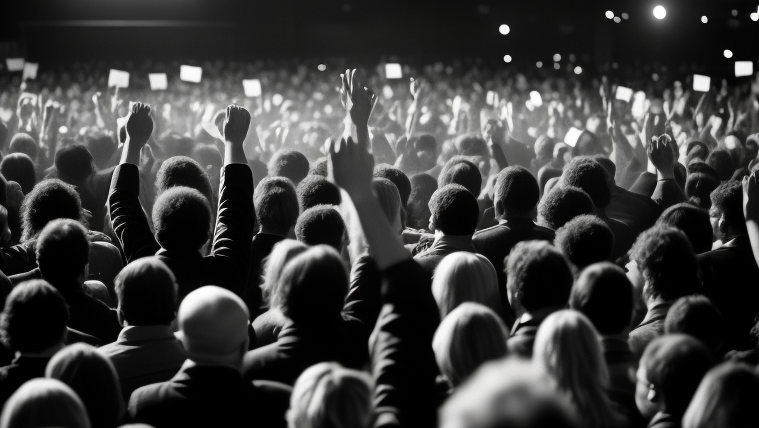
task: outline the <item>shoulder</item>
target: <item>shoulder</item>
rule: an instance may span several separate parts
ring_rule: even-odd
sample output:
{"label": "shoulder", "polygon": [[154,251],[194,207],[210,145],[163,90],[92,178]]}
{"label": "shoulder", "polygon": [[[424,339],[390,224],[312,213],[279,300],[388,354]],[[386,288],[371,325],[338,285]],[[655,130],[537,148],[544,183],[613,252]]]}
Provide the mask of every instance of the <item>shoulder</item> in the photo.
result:
{"label": "shoulder", "polygon": [[482,240],[507,234],[512,231],[508,226],[504,225],[498,224],[476,232],[473,237],[473,240]]}

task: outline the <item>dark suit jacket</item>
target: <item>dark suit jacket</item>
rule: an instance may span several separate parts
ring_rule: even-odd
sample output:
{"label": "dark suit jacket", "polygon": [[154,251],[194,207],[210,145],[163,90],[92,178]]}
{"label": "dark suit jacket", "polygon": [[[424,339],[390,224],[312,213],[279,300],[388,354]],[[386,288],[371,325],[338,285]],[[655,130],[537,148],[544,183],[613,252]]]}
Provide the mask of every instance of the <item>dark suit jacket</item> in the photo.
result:
{"label": "dark suit jacket", "polygon": [[664,333],[664,320],[673,302],[664,302],[656,305],[647,312],[645,317],[641,323],[630,332],[628,341],[631,350],[635,356],[636,360],[639,360],[647,345],[653,340]]}
{"label": "dark suit jacket", "polygon": [[608,395],[611,401],[615,403],[620,411],[631,423],[631,427],[641,427],[646,425],[637,408],[635,400],[636,383],[633,379],[637,368],[638,361],[633,354],[627,341],[611,337],[602,337],[601,342],[604,359],[609,371],[609,381]]}
{"label": "dark suit jacket", "polygon": [[105,343],[109,343],[116,340],[121,330],[116,311],[110,308],[103,303],[86,294],[80,285],[60,286],[53,284],[62,294],[69,308],[70,316],[68,326],[74,329],[95,337]]}
{"label": "dark suit jacket", "polygon": [[10,397],[23,383],[34,378],[40,377],[44,377],[46,366],[51,357],[31,357],[21,356],[13,360],[11,365],[0,367],[0,407],[2,407]]}
{"label": "dark suit jacket", "polygon": [[637,193],[626,190],[618,186],[614,185],[611,189],[611,200],[605,211],[609,217],[619,220],[626,224],[632,231],[636,238],[640,233],[654,225],[661,212],[660,208],[652,199]]}
{"label": "dark suit jacket", "polygon": [[614,243],[612,251],[612,261],[616,260],[621,257],[625,256],[634,243],[635,237],[631,228],[621,221],[610,217],[601,210],[597,214],[600,219],[603,220],[612,231],[614,236]]}
{"label": "dark suit jacket", "polygon": [[374,260],[369,254],[365,253],[356,259],[353,263],[350,276],[350,285],[344,309],[344,313],[354,317],[361,321],[366,327],[368,331],[373,331],[378,317],[382,307],[381,296],[381,292],[382,278]]}
{"label": "dark suit jacket", "polygon": [[442,259],[446,256],[452,253],[462,251],[475,252],[475,248],[472,244],[471,237],[459,236],[444,236],[435,240],[431,247],[426,250],[415,255],[414,259],[428,274],[431,279],[435,269]]}
{"label": "dark suit jacket", "polygon": [[109,196],[110,213],[114,232],[120,241],[128,262],[147,256],[156,255],[171,269],[177,279],[180,301],[193,290],[206,285],[215,285],[231,290],[242,297],[249,268],[255,214],[253,204],[253,181],[250,169],[247,165],[234,164],[223,167],[222,172],[216,226],[210,255],[203,257],[195,248],[184,251],[168,251],[160,247],[153,236],[139,201],[139,172],[136,165],[124,164],[117,167],[114,173]]}
{"label": "dark suit jacket", "polygon": [[260,288],[261,278],[263,271],[263,261],[271,252],[275,245],[286,238],[283,236],[275,235],[259,232],[253,237],[252,242],[250,262],[249,270],[247,276],[245,295],[245,300],[250,312],[252,320],[260,313],[260,308],[262,304],[262,293]]}
{"label": "dark suit jacket", "polygon": [[138,389],[132,394],[128,407],[129,417],[133,422],[147,424],[156,428],[171,427],[267,427],[282,428],[286,427],[285,414],[289,406],[290,388],[271,382],[252,383],[244,380],[235,369],[224,367],[200,366],[185,366],[170,381],[146,386]]}

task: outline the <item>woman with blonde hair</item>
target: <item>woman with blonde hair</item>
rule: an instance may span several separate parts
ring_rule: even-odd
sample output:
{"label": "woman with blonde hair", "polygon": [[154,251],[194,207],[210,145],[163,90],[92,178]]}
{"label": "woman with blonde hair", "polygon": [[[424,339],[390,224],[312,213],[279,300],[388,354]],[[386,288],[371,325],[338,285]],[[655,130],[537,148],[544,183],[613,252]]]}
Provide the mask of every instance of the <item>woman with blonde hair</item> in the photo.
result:
{"label": "woman with blonde hair", "polygon": [[464,302],[474,302],[479,303],[497,312],[499,311],[499,297],[497,276],[494,268],[487,258],[481,255],[467,252],[458,252],[447,255],[439,264],[434,271],[432,285],[432,293],[440,311],[441,318],[443,318],[460,304]]}
{"label": "woman with blonde hair", "polygon": [[728,362],[711,369],[703,378],[684,415],[682,422],[682,428],[759,427],[759,414],[754,407],[759,400],[759,376],[753,368],[743,364]]}
{"label": "woman with blonde hair", "polygon": [[124,418],[125,408],[117,374],[113,365],[109,359],[98,352],[93,346],[82,343],[78,343],[69,346],[56,353],[47,365],[45,377],[59,380],[71,388],[83,402],[91,424],[95,428],[114,428],[121,424]]}
{"label": "woman with blonde hair", "polygon": [[90,422],[83,403],[72,389],[62,382],[54,379],[36,378],[23,384],[10,398],[5,404],[0,421],[0,428],[30,428],[45,427],[90,428]]}
{"label": "woman with blonde hair", "polygon": [[338,363],[318,363],[304,371],[296,381],[291,395],[290,408],[287,413],[288,428],[370,428],[374,414],[372,382],[368,374],[355,370],[343,368]]}
{"label": "woman with blonde hair", "polygon": [[479,368],[485,362],[498,359],[507,354],[507,342],[509,334],[504,323],[495,312],[479,303],[465,302],[452,311],[443,319],[435,333],[432,346],[439,369],[447,382],[452,388],[456,388]]}
{"label": "woman with blonde hair", "polygon": [[624,422],[614,409],[605,391],[609,383],[609,373],[603,357],[598,334],[590,321],[582,313],[572,310],[561,310],[548,316],[539,327],[535,340],[533,361],[544,369],[549,376],[556,382],[558,388],[566,393],[582,419],[582,426],[590,428],[600,428],[624,426]]}

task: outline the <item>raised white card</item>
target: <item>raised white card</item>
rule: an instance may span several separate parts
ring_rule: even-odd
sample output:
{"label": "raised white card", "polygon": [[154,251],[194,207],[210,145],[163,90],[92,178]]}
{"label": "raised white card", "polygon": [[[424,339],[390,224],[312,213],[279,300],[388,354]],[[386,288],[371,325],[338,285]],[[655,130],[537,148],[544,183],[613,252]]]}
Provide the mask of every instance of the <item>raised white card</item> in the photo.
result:
{"label": "raised white card", "polygon": [[385,65],[386,79],[399,79],[403,77],[402,69],[401,64],[397,63],[389,63]]}
{"label": "raised white card", "polygon": [[22,71],[24,66],[25,62],[24,58],[8,58],[6,59],[6,63],[8,70],[9,71]]}
{"label": "raised white card", "polygon": [[163,73],[150,73],[148,75],[150,83],[151,90],[166,90],[168,86],[167,74]]}
{"label": "raised white card", "polygon": [[616,94],[615,98],[618,100],[621,100],[626,102],[630,102],[633,96],[633,92],[630,88],[622,86],[618,86],[616,89]]}
{"label": "raised white card", "polygon": [[184,81],[196,83],[200,83],[202,76],[202,68],[200,67],[190,66],[186,65],[182,65],[180,69],[180,79]]}
{"label": "raised white card", "polygon": [[566,134],[564,139],[564,143],[565,143],[571,147],[575,147],[576,144],[583,131],[577,128],[573,127],[569,129],[569,130]]}
{"label": "raised white card", "polygon": [[711,79],[709,76],[694,74],[693,79],[693,90],[700,92],[709,92],[711,85]]}
{"label": "raised white card", "polygon": [[262,95],[262,88],[261,83],[259,79],[244,79],[243,84],[244,89],[246,97],[258,97]]}
{"label": "raised white card", "polygon": [[754,65],[752,61],[735,61],[735,76],[738,77],[749,76],[753,75],[754,71]]}
{"label": "raised white card", "polygon": [[108,83],[108,87],[112,87],[115,86],[121,88],[128,88],[129,84],[129,72],[113,69],[111,69],[109,74]]}
{"label": "raised white card", "polygon": [[34,63],[26,62],[23,67],[22,80],[31,79],[36,79],[39,66],[39,63]]}

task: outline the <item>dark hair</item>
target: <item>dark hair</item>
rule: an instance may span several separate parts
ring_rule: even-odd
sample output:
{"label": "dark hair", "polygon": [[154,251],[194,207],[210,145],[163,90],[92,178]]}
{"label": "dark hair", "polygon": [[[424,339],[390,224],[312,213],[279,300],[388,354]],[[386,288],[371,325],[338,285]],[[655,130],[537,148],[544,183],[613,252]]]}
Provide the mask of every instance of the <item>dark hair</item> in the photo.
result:
{"label": "dark hair", "polygon": [[23,235],[22,240],[27,240],[35,237],[50,221],[60,218],[72,219],[76,220],[80,219],[82,210],[80,197],[73,187],[57,179],[48,179],[41,182],[24,198],[21,209]]}
{"label": "dark hair", "polygon": [[291,228],[295,225],[300,212],[295,188],[289,179],[282,177],[265,177],[258,185],[255,190],[254,197],[255,212],[258,223],[263,227],[283,236],[287,234]]}
{"label": "dark hair", "polygon": [[559,228],[578,215],[588,214],[592,214],[595,208],[589,195],[584,191],[576,187],[568,186],[556,186],[547,194],[543,198],[540,202],[538,208],[539,217],[541,221],[545,226],[555,230]]}
{"label": "dark hair", "polygon": [[661,215],[655,224],[659,225],[670,226],[683,232],[691,244],[696,254],[700,254],[711,250],[713,241],[713,232],[708,212],[704,209],[685,203],[680,203],[667,208]]}
{"label": "dark hair", "polygon": [[503,169],[498,175],[494,187],[494,192],[493,197],[496,207],[499,202],[503,207],[506,213],[526,214],[531,212],[535,207],[539,199],[539,189],[537,181],[531,173],[526,169],[520,166],[511,166]]}
{"label": "dark hair", "polygon": [[17,133],[12,138],[9,146],[8,153],[22,153],[27,155],[32,161],[36,161],[39,149],[35,139],[26,133]]}
{"label": "dark hair", "polygon": [[36,245],[36,254],[38,267],[43,278],[57,288],[68,286],[80,275],[84,272],[84,268],[88,264],[90,244],[87,235],[86,229],[77,221],[69,219],[56,219],[47,224],[39,235]]}
{"label": "dark hair", "polygon": [[745,230],[746,226],[743,211],[743,196],[742,185],[740,181],[728,181],[721,184],[711,193],[712,210],[718,215],[724,216],[728,225],[738,230]]}
{"label": "dark hair", "polygon": [[114,279],[115,290],[120,310],[124,320],[131,325],[139,326],[156,325],[170,325],[174,319],[177,308],[177,285],[175,277],[171,270],[158,258],[154,256],[138,259],[124,267]]}
{"label": "dark hair", "polygon": [[397,168],[388,164],[379,164],[374,167],[373,177],[378,178],[386,178],[395,184],[400,194],[402,206],[406,207],[408,203],[411,190],[411,183],[408,177],[404,172]]}
{"label": "dark hair", "polygon": [[180,186],[170,188],[159,195],[154,204],[152,216],[156,239],[163,249],[182,252],[196,251],[204,245],[210,236],[211,231],[212,213],[208,199],[197,190],[187,187]]}
{"label": "dark hair", "polygon": [[655,338],[646,348],[640,361],[645,367],[647,380],[653,385],[660,396],[665,410],[674,417],[680,418],[684,413],[703,377],[715,364],[715,358],[706,346],[694,338],[684,334],[673,334]]}
{"label": "dark hair", "polygon": [[180,156],[175,156],[164,161],[160,167],[156,175],[156,195],[158,196],[170,189],[181,186],[194,189],[200,192],[210,204],[215,200],[210,180],[207,173],[198,162],[188,157]]}
{"label": "dark hair", "polygon": [[268,172],[269,176],[282,176],[288,178],[296,185],[308,175],[310,166],[307,158],[301,152],[291,149],[281,149],[273,155],[268,164]]}
{"label": "dark hair", "polygon": [[609,203],[611,196],[608,185],[606,171],[601,164],[589,157],[585,156],[579,156],[571,159],[567,164],[562,175],[562,181],[564,186],[572,186],[577,187],[585,191],[591,198],[596,208],[604,209]]}
{"label": "dark hair", "polygon": [[205,144],[199,144],[193,151],[193,158],[204,168],[210,165],[215,170],[220,170],[223,166],[223,158],[219,150],[215,145]]}
{"label": "dark hair", "polygon": [[587,130],[583,130],[578,139],[573,149],[573,154],[581,156],[585,155],[589,156],[598,154],[603,152],[603,147],[598,137],[593,133]]}
{"label": "dark hair", "polygon": [[191,138],[177,133],[173,133],[168,135],[160,140],[160,146],[168,158],[181,156],[182,157],[191,157],[194,149],[197,144],[197,142]]}
{"label": "dark hair", "polygon": [[434,192],[429,202],[429,206],[431,214],[431,222],[435,229],[439,230],[448,235],[461,236],[473,234],[477,226],[479,214],[479,209],[476,198],[467,189],[460,185],[454,184],[450,184],[441,188]]}
{"label": "dark hair", "polygon": [[507,280],[507,287],[520,305],[527,311],[533,311],[547,307],[566,305],[573,282],[573,276],[565,259],[561,253],[547,242],[543,241],[524,241],[516,244],[505,261]]}
{"label": "dark hair", "polygon": [[62,343],[69,318],[69,312],[63,296],[53,287],[44,280],[32,280],[17,285],[10,293],[5,302],[4,310],[0,316],[0,337],[2,341],[10,350],[22,352],[42,352],[57,344]]}
{"label": "dark hair", "polygon": [[21,153],[10,153],[0,161],[0,172],[7,180],[19,183],[24,193],[29,194],[35,186],[37,181],[35,165],[28,155]]}
{"label": "dark hair", "polygon": [[686,236],[679,230],[666,226],[654,226],[641,234],[636,240],[630,252],[630,258],[637,263],[640,271],[649,285],[643,292],[668,301],[674,300],[683,296],[696,293],[700,290],[701,284],[698,278],[698,264],[691,245]]}
{"label": "dark hair", "polygon": [[472,193],[475,197],[479,196],[480,190],[482,186],[482,177],[479,168],[473,163],[461,156],[454,156],[444,165],[438,178],[438,187],[441,188],[449,184],[457,184],[462,186]]}
{"label": "dark hair", "polygon": [[601,335],[620,334],[630,327],[634,307],[633,296],[633,287],[623,269],[609,262],[602,262],[590,265],[581,272],[574,284],[569,301],[570,307],[584,314],[590,320]]}
{"label": "dark hair", "polygon": [[726,322],[720,311],[707,297],[700,295],[692,295],[679,298],[670,308],[664,322],[664,330],[665,334],[681,333],[690,335],[698,339],[711,350],[717,354],[724,341],[726,330]]}
{"label": "dark hair", "polygon": [[688,202],[701,208],[708,209],[711,207],[711,203],[710,194],[719,186],[720,182],[719,180],[707,174],[698,172],[687,175],[685,186],[685,193],[688,198]]}
{"label": "dark hair", "polygon": [[424,173],[420,173],[411,177],[411,184],[412,188],[407,207],[407,219],[406,223],[410,228],[425,229],[428,227],[430,214],[428,203],[432,195],[437,189],[437,180],[428,174]]}
{"label": "dark hair", "polygon": [[316,205],[331,205],[336,206],[341,204],[341,196],[339,188],[334,184],[323,177],[318,175],[309,175],[302,180],[298,185],[296,191],[301,210],[304,211]]}
{"label": "dark hair", "polygon": [[86,146],[77,143],[65,147],[56,152],[55,159],[55,166],[58,177],[65,182],[71,184],[77,184],[85,180],[94,173],[93,158]]}
{"label": "dark hair", "polygon": [[325,157],[320,157],[313,162],[310,166],[309,171],[309,175],[316,175],[321,176],[326,178],[328,174],[328,159]]}
{"label": "dark hair", "polygon": [[706,159],[706,163],[715,170],[722,181],[730,180],[734,172],[735,168],[733,161],[728,151],[721,149],[716,149],[710,153]]}
{"label": "dark hair", "polygon": [[614,244],[614,234],[607,224],[595,215],[580,215],[571,220],[556,231],[555,245],[577,269],[582,269],[594,263],[610,260]]}
{"label": "dark hair", "polygon": [[96,136],[98,137],[91,136],[86,139],[86,144],[89,151],[92,155],[95,163],[101,169],[105,168],[111,158],[116,150],[116,145],[115,145],[112,137],[106,135]]}
{"label": "dark hair", "polygon": [[689,142],[686,149],[686,166],[689,167],[692,161],[697,160],[705,161],[708,156],[710,150],[708,146],[704,143],[698,140],[694,140]]}
{"label": "dark hair", "polygon": [[343,244],[343,239],[346,231],[346,227],[344,222],[338,211],[331,206],[322,205],[318,205],[303,212],[298,219],[295,228],[295,235],[298,240],[308,245],[314,245],[325,244],[334,248],[338,251],[341,251]]}
{"label": "dark hair", "polygon": [[592,159],[602,165],[607,173],[607,174],[611,181],[613,181],[616,173],[616,166],[613,161],[606,156],[600,154],[592,155]]}

